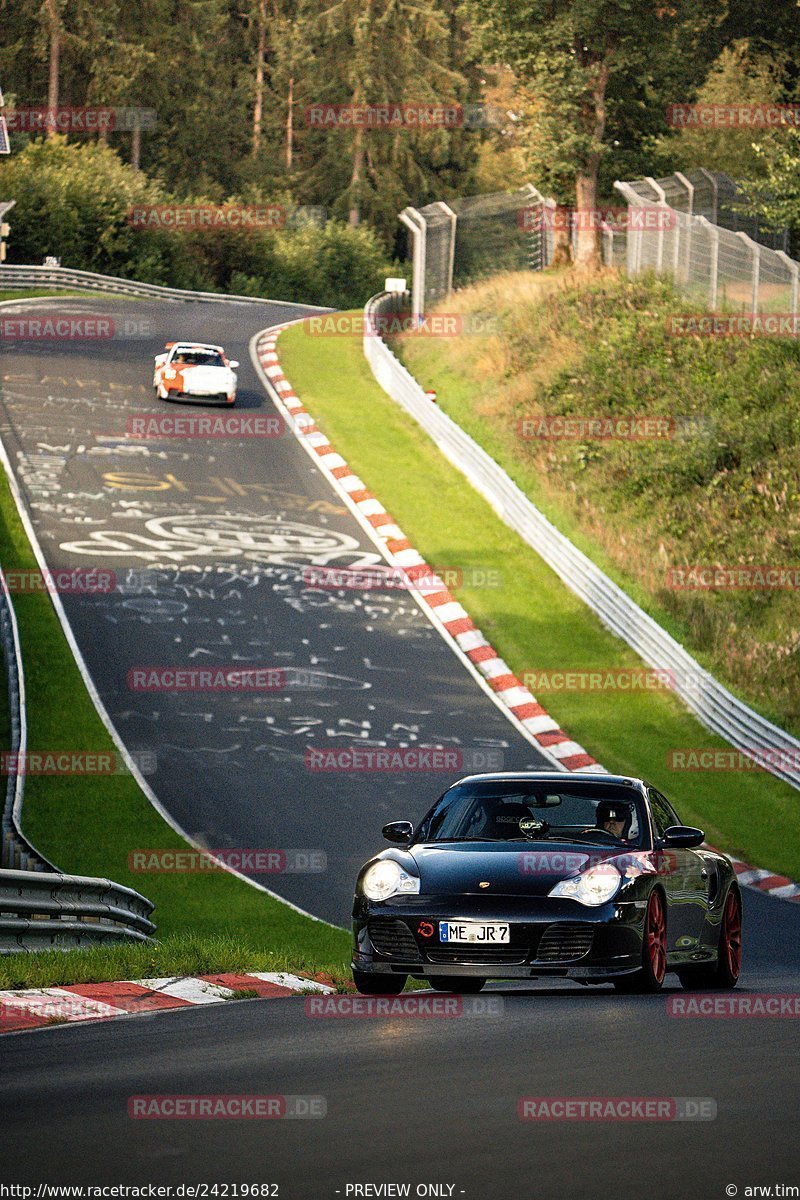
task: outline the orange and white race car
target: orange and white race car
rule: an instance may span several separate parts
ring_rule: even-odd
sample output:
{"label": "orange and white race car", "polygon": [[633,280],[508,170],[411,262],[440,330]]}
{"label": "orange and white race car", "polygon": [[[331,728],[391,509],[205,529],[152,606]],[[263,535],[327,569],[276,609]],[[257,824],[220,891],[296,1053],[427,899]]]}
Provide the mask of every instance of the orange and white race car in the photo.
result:
{"label": "orange and white race car", "polygon": [[230,405],[234,403],[236,396],[237,378],[234,368],[240,366],[238,362],[228,360],[222,347],[213,345],[189,342],[171,342],[166,344],[165,351],[155,357],[153,384],[157,397],[163,400],[176,400],[203,403],[213,402]]}

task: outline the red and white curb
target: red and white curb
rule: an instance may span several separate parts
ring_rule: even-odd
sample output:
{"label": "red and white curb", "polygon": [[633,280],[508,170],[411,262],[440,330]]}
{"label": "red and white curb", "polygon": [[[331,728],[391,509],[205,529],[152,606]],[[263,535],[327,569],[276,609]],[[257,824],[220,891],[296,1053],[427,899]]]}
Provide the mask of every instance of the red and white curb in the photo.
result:
{"label": "red and white curb", "polygon": [[604,771],[599,763],[565,732],[521,683],[472,621],[466,611],[413,546],[398,525],[316,425],[314,419],[296,395],[281,369],[276,349],[277,337],[285,325],[270,330],[256,339],[257,359],[275,395],[277,405],[291,430],[317,457],[319,466],[355,515],[369,526],[388,562],[403,571],[411,589],[427,610],[437,628],[473,665],[516,725],[556,766],[569,771]]}
{"label": "red and white curb", "polygon": [[[369,526],[388,563],[405,571],[410,586],[440,632],[477,670],[514,724],[558,766],[573,773],[606,771],[586,750],[568,736],[522,684],[471,620],[468,614],[413,546],[400,528],[319,428],[283,373],[276,348],[279,334],[293,322],[272,328],[253,339],[257,359],[278,408],[292,432],[313,453],[323,473],[360,522]],[[800,885],[767,869],[756,868],[729,855],[741,885],[790,901],[800,900]]]}
{"label": "red and white curb", "polygon": [[133,1016],[146,1012],[181,1009],[193,1006],[220,1003],[232,999],[240,991],[256,992],[259,998],[281,998],[311,991],[331,995],[335,990],[327,985],[284,972],[270,973],[253,972],[238,974],[228,973],[195,977],[170,977],[106,983],[89,983],[50,988],[0,991],[0,1034],[71,1022],[106,1020]]}
{"label": "red and white curb", "polygon": [[800,902],[800,884],[793,882],[789,878],[762,868],[755,868],[731,855],[727,854],[733,865],[740,885],[783,899],[795,902]]}

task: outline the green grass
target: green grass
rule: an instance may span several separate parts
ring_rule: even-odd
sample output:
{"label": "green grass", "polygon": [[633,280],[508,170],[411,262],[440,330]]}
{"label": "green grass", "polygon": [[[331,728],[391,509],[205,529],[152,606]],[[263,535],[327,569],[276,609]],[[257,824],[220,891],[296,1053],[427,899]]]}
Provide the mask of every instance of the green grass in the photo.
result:
{"label": "green grass", "polygon": [[84,295],[90,295],[97,296],[109,294],[105,293],[83,290],[70,290],[33,288],[35,289],[20,289],[0,290],[0,302],[11,300],[50,297],[69,297],[73,298]]}
{"label": "green grass", "polygon": [[[440,406],[490,453],[540,509],[575,543],[737,695],[779,725],[800,736],[800,640],[796,590],[676,590],[666,581],[669,568],[696,564],[800,566],[800,341],[791,338],[670,336],[667,318],[703,307],[677,294],[668,282],[606,274],[588,283],[565,272],[501,276],[463,291],[443,306],[469,316],[491,313],[500,326],[497,336],[424,337],[399,341],[399,354],[422,383],[437,388]],[[650,414],[677,423],[676,435],[656,441],[523,439],[519,435],[520,420],[552,416],[610,417]]]}
{"label": "green grass", "polygon": [[[197,939],[210,939],[209,948],[223,945],[226,938],[243,950],[236,962],[253,967],[259,955],[276,954],[291,968],[344,970],[350,940],[345,932],[302,915],[227,873],[170,875],[136,873],[128,869],[128,852],[143,848],[185,848],[185,843],[160,817],[129,774],[27,777],[22,822],[25,833],[42,853],[67,873],[107,877],[142,892],[154,902],[159,938],[190,934]],[[40,593],[15,596],[26,677],[29,750],[114,751],[113,743],[91,702],[48,595]],[[36,570],[36,564],[4,475],[0,480],[0,561],[6,570]],[[114,957],[121,949],[85,952],[109,957],[108,971],[117,970]],[[55,962],[79,962],[72,954],[56,956]],[[209,951],[209,970],[223,967]]]}
{"label": "green grass", "polygon": [[[440,453],[430,439],[377,386],[363,357],[359,339],[310,337],[299,324],[282,334],[279,346],[284,372],[319,423],[367,486],[373,489],[429,563],[439,567],[475,567],[498,571],[503,586],[454,588],[470,615],[518,675],[528,671],[640,667],[641,663],[619,639],[614,638],[529,547],[511,531]],[[800,878],[800,815],[796,791],[763,772],[724,774],[675,772],[666,765],[670,749],[726,746],[710,734],[667,692],[554,692],[540,694],[540,699],[566,730],[610,770],[648,778],[674,800],[684,821],[702,826],[711,842],[747,860]]]}
{"label": "green grass", "polygon": [[[0,956],[0,989],[37,988],[130,979],[189,976],[256,971],[297,973],[298,969],[314,975],[320,968],[312,956],[305,960],[294,951],[272,953],[254,949],[248,941],[233,934],[201,935],[187,933],[172,934],[155,944],[118,944],[75,949],[67,952],[55,950]],[[327,976],[337,987],[351,982],[349,976],[333,971]]]}

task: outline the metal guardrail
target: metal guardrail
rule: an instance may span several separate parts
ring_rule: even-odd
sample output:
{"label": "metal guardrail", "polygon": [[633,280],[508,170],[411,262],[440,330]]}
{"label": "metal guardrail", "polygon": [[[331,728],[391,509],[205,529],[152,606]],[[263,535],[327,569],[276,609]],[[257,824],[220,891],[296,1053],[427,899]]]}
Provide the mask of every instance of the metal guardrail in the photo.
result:
{"label": "metal guardrail", "polygon": [[[4,573],[0,569],[0,638],[7,676],[10,734],[10,754],[15,756],[14,762],[23,761],[27,750],[27,725],[24,671],[16,616]],[[22,833],[21,816],[25,775],[15,768],[8,773],[2,815],[0,851],[0,868],[17,869],[24,871],[57,871],[56,867],[40,854]]]}
{"label": "metal guardrail", "polygon": [[147,941],[156,928],[149,918],[154,906],[150,901],[133,890],[104,879],[20,871],[0,871],[0,955],[28,950],[67,949],[113,940]]}
{"label": "metal guardrail", "polygon": [[[138,296],[177,302],[204,302],[241,304],[264,303],[284,307],[297,307],[293,302],[272,300],[258,297],[186,290],[151,284],[69,268],[3,264],[0,268],[0,290],[35,287],[72,288],[107,292],[111,294]],[[322,307],[305,304],[301,307],[320,311],[330,311]]]}
{"label": "metal guardrail", "polygon": [[651,667],[668,673],[673,689],[704,726],[749,756],[758,750],[760,766],[800,789],[800,741],[759,715],[727,690],[621,589],[563,535],[541,513],[493,459],[447,415],[427,398],[423,389],[376,333],[377,323],[374,318],[391,311],[399,298],[384,292],[368,301],[365,310],[364,354],[378,383],[431,437],[445,455],[489,502],[499,516],[543,558],[565,584],[593,610],[607,628],[626,642]]}
{"label": "metal guardrail", "polygon": [[[2,841],[0,845],[0,954],[49,948],[66,949],[112,940],[146,941],[156,928],[149,918],[155,905],[136,891],[105,879],[64,875],[28,841],[20,828],[25,776],[24,771],[9,770],[2,813]],[[23,763],[27,748],[27,723],[24,670],[16,615],[4,573],[0,569],[0,639],[7,673],[10,723],[10,753]]]}

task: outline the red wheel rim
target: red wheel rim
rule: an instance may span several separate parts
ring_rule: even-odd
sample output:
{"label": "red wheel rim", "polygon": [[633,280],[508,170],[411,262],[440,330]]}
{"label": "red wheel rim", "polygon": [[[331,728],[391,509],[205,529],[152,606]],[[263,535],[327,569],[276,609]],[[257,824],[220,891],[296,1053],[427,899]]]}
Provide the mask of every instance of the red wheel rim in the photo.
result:
{"label": "red wheel rim", "polygon": [[666,927],[663,906],[659,893],[654,891],[648,905],[645,926],[646,945],[652,973],[654,978],[658,983],[662,982],[666,972]]}
{"label": "red wheel rim", "polygon": [[742,940],[741,932],[742,928],[740,908],[737,895],[731,891],[727,898],[724,912],[722,933],[721,934],[722,950],[728,970],[733,980],[737,980],[741,969]]}

